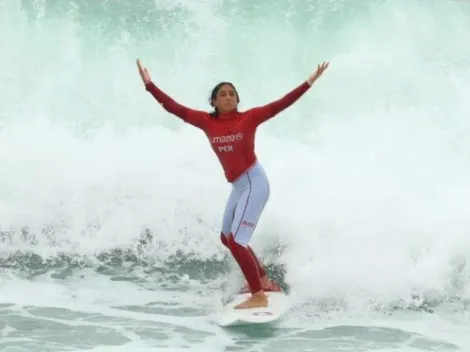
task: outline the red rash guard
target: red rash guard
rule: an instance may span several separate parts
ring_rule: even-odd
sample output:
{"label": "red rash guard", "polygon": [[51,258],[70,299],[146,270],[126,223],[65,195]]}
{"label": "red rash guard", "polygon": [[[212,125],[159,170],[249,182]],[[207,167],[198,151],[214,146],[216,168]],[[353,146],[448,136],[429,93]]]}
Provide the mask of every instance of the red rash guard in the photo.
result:
{"label": "red rash guard", "polygon": [[220,162],[224,170],[226,178],[228,182],[233,182],[251,166],[255,163],[256,159],[254,148],[254,143],[256,128],[262,123],[273,117],[277,114],[291,105],[301,97],[311,86],[306,81],[281,98],[264,106],[253,108],[247,111],[243,112],[234,111],[229,113],[220,113],[218,118],[214,118],[207,112],[190,109],[178,103],[162,91],[152,82],[147,83],[145,87],[163,107],[167,111],[177,116],[187,123],[199,128],[204,131],[210,142],[212,147]]}

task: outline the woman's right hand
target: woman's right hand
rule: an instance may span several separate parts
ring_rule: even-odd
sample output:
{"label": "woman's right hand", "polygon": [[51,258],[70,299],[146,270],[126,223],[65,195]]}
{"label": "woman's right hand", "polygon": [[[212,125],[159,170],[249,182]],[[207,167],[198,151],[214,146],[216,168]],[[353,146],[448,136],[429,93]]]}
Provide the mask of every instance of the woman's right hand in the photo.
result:
{"label": "woman's right hand", "polygon": [[151,82],[151,78],[149,73],[148,72],[147,68],[143,68],[141,64],[139,59],[137,59],[137,64],[139,72],[140,75],[145,85]]}

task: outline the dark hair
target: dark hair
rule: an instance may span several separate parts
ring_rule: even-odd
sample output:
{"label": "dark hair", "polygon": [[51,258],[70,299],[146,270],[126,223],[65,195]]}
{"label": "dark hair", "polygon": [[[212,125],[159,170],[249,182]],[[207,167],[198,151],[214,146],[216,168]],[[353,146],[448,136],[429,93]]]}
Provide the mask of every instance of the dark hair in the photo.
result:
{"label": "dark hair", "polygon": [[214,106],[212,101],[215,100],[219,91],[222,86],[227,85],[231,86],[232,88],[235,92],[237,99],[237,103],[241,102],[240,101],[238,93],[235,87],[232,83],[228,82],[219,82],[213,89],[210,96],[209,101],[210,105],[215,108],[214,109],[210,114],[213,118],[217,118],[219,114],[218,108]]}

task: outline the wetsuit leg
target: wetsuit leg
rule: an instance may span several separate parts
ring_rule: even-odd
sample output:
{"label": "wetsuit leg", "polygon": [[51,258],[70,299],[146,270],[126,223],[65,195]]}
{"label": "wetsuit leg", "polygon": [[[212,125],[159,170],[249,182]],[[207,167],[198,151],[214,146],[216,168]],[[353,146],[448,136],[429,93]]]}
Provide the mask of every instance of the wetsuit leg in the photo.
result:
{"label": "wetsuit leg", "polygon": [[228,246],[239,265],[250,287],[252,293],[258,292],[262,289],[260,278],[266,274],[264,270],[248,244],[261,214],[269,197],[269,184],[263,169],[258,163],[243,175],[235,182],[234,187],[241,191],[241,196],[236,207],[234,219],[232,225],[232,234],[228,238]]}
{"label": "wetsuit leg", "polygon": [[[243,175],[241,180],[233,186],[232,191],[229,197],[224,211],[222,225],[222,229],[220,238],[223,245],[228,247],[227,239],[230,233],[231,228],[234,221],[235,213],[237,205],[240,201],[240,199],[243,195],[243,193],[249,190],[249,183],[247,182],[247,178],[243,179]],[[264,269],[252,248],[249,245],[248,248],[256,263],[260,277],[263,278],[266,274]],[[258,174],[265,178],[265,183],[269,186],[266,175],[264,174],[264,170],[254,170],[250,170],[252,174]],[[255,165],[255,169],[261,166]]]}
{"label": "wetsuit leg", "polygon": [[269,183],[263,168],[259,164],[255,164],[249,171],[242,176],[243,178],[240,182],[243,186],[241,196],[236,209],[232,225],[231,231],[233,235],[234,241],[242,246],[247,247],[253,233],[257,225],[259,219],[269,198]]}

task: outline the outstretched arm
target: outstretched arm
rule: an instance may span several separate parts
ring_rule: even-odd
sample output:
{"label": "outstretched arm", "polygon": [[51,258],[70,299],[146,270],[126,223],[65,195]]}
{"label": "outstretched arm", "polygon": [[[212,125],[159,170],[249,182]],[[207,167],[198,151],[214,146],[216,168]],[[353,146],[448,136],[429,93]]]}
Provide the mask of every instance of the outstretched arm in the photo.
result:
{"label": "outstretched arm", "polygon": [[146,90],[151,93],[154,98],[160,103],[165,110],[174,115],[180,118],[184,121],[194,126],[201,128],[206,120],[208,113],[191,109],[178,103],[172,98],[165,93],[160,89],[152,82],[149,74],[147,68],[142,68],[139,60],[137,60],[137,65],[142,79],[145,85]]}
{"label": "outstretched arm", "polygon": [[326,69],[330,63],[322,63],[324,64],[318,65],[317,70],[309,76],[307,80],[285,95],[281,98],[266,105],[254,108],[249,111],[250,118],[254,124],[258,125],[266,121],[293,104],[295,102],[305,93],[322,74]]}
{"label": "outstretched arm", "polygon": [[151,81],[145,84],[146,90],[159,102],[166,111],[184,120],[185,120],[188,113],[190,109],[178,103],[165,93],[161,90]]}

